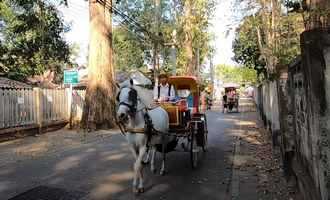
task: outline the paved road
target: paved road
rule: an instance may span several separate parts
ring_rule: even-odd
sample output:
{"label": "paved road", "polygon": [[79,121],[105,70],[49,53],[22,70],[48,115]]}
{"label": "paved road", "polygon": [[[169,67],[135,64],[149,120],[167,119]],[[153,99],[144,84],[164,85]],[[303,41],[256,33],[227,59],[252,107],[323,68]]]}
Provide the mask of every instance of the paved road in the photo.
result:
{"label": "paved road", "polygon": [[[136,196],[131,193],[132,165],[133,159],[124,139],[120,134],[104,131],[93,136],[89,136],[83,141],[77,133],[60,131],[49,133],[38,138],[30,138],[26,140],[31,143],[13,144],[0,144],[0,155],[6,155],[0,165],[0,200],[5,200],[38,186],[47,186],[65,189],[69,192],[79,194],[77,198],[101,200],[106,199],[122,200],[133,199],[149,200],[162,199],[179,200],[194,199],[223,200],[230,199],[230,191],[232,170],[231,170],[234,142],[233,131],[236,127],[241,114],[224,114],[214,111],[209,111],[207,115],[209,124],[209,145],[208,152],[202,156],[197,169],[191,170],[188,153],[174,152],[169,154],[167,162],[168,173],[164,176],[151,174],[149,168],[145,168],[146,180],[145,185],[147,190],[144,194]],[[31,157],[23,154],[36,146],[40,146]],[[17,146],[22,147],[18,153]],[[63,134],[65,137],[56,137]]]}

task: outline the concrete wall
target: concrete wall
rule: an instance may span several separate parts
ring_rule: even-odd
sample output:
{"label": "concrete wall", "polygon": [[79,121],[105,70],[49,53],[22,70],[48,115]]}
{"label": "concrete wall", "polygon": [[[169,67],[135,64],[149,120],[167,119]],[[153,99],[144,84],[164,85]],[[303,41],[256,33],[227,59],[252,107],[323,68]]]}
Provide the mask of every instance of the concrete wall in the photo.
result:
{"label": "concrete wall", "polygon": [[303,75],[303,87],[304,93],[298,94],[295,95],[295,101],[306,101],[299,107],[301,108],[295,107],[297,125],[296,123],[297,145],[297,159],[305,168],[312,178],[317,191],[320,195],[320,199],[324,200],[329,199],[329,179],[330,175],[329,156],[329,140],[330,132],[329,123],[330,114],[329,110],[330,102],[328,97],[330,93],[329,86],[329,68],[330,66],[328,60],[330,56],[329,52],[330,44],[330,35],[328,31],[322,30],[313,30],[304,32],[301,37],[302,51],[302,67],[301,72]]}
{"label": "concrete wall", "polygon": [[304,32],[301,36],[301,44],[302,52],[301,59],[297,60],[289,67],[281,71],[279,80],[270,82],[266,82],[257,89],[256,100],[261,115],[271,131],[276,137],[277,130],[282,155],[284,171],[290,176],[294,176],[305,200],[326,200],[330,199],[329,193],[330,185],[330,31],[322,30],[312,30]]}
{"label": "concrete wall", "polygon": [[277,81],[267,81],[269,82],[265,82],[257,88],[255,90],[255,98],[254,96],[259,111],[261,115],[266,127],[272,132],[274,145],[278,143],[278,139],[277,139],[279,131],[280,131],[279,114],[278,92],[277,91]]}

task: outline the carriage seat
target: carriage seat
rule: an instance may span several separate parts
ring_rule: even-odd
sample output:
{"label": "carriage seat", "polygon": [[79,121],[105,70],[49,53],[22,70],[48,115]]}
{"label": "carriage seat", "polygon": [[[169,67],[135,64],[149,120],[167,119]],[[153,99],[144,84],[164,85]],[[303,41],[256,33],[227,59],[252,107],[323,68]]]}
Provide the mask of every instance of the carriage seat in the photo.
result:
{"label": "carriage seat", "polygon": [[162,108],[163,108],[167,111],[169,118],[169,125],[172,126],[178,126],[182,123],[183,113],[187,111],[188,111],[188,107],[187,102],[185,99],[180,99],[179,101],[175,102],[164,102],[160,104]]}

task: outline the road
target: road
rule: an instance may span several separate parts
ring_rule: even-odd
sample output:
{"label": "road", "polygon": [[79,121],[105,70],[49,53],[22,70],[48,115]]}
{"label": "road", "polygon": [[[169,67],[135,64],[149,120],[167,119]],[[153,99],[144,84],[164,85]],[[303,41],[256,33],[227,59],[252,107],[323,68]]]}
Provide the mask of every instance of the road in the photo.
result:
{"label": "road", "polygon": [[[232,175],[232,166],[235,130],[237,130],[241,115],[238,113],[226,114],[216,111],[208,111],[207,116],[208,120],[209,138],[208,151],[200,159],[197,169],[192,170],[189,160],[189,154],[184,152],[171,152],[167,158],[167,174],[163,176],[151,173],[148,166],[144,170],[146,179],[145,184],[145,193],[137,196],[132,193],[131,183],[133,158],[122,135],[109,131],[102,131],[94,135],[77,133],[63,130],[46,134],[36,138],[31,138],[0,144],[0,155],[1,159],[0,170],[0,200],[6,200],[15,196],[14,200],[19,200],[18,195],[35,188],[31,195],[42,195],[43,191],[48,192],[47,200],[58,199],[65,195],[67,200],[80,199],[107,200],[112,199],[116,200],[139,199],[144,200],[167,199],[184,200],[188,199],[195,200],[206,199],[211,200],[222,200],[231,199]],[[48,186],[47,190],[41,186]],[[52,190],[52,188],[59,188],[59,190]],[[160,163],[158,158],[158,169]]]}

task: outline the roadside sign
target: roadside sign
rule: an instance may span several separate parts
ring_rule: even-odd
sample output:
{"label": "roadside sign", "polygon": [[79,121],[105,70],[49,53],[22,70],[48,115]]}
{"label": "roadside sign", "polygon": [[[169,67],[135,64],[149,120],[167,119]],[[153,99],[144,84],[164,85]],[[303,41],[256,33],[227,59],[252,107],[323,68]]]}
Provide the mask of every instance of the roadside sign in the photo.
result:
{"label": "roadside sign", "polygon": [[76,70],[65,70],[64,73],[64,84],[77,84],[78,82],[78,71]]}

